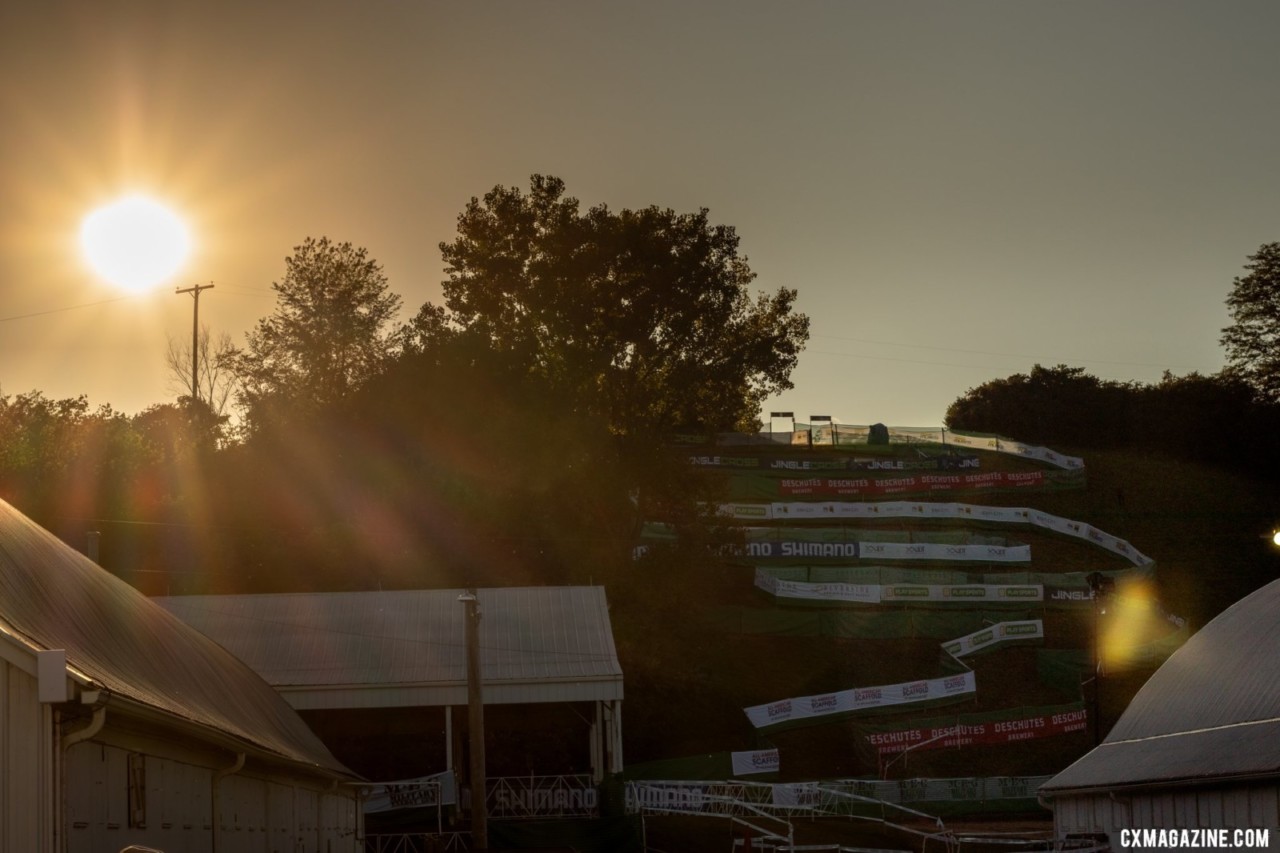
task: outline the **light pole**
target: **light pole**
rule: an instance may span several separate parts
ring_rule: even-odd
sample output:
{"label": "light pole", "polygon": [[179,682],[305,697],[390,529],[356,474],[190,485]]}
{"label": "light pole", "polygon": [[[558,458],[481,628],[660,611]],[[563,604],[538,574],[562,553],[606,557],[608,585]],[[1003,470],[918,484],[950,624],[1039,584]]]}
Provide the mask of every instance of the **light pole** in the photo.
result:
{"label": "light pole", "polygon": [[1085,577],[1090,589],[1093,609],[1092,654],[1093,671],[1092,710],[1093,722],[1092,727],[1095,746],[1100,743],[1100,714],[1101,660],[1099,615],[1104,612],[1104,596],[1109,596],[1114,588],[1115,580],[1095,570]]}
{"label": "light pole", "polygon": [[191,395],[194,402],[198,403],[199,399],[198,366],[199,351],[198,346],[198,336],[199,330],[198,315],[199,298],[201,291],[214,288],[213,282],[206,285],[197,284],[185,289],[175,289],[176,294],[190,293],[193,297],[192,365],[191,378]]}

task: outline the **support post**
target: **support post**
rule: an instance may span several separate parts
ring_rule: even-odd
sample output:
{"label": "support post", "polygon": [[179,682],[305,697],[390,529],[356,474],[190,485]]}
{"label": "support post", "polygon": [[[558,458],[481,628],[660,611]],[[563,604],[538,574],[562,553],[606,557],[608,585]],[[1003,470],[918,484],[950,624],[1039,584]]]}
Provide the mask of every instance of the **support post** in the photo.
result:
{"label": "support post", "polygon": [[469,589],[458,599],[465,604],[466,611],[465,615],[469,722],[472,844],[473,850],[487,850],[487,791],[482,683],[479,653],[479,621],[481,616],[475,591]]}
{"label": "support post", "polygon": [[193,317],[192,346],[191,393],[193,402],[199,402],[199,383],[198,379],[199,353],[198,343],[199,331],[198,317],[199,295],[204,290],[211,289],[215,286],[211,283],[206,285],[197,284],[185,289],[175,289],[176,294],[191,293],[194,301]]}

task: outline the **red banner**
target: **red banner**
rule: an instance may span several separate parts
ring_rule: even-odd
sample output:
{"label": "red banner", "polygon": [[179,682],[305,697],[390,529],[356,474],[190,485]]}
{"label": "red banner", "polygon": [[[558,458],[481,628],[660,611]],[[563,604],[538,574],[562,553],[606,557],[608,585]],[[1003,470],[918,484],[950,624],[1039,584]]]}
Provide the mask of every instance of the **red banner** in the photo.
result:
{"label": "red banner", "polygon": [[779,481],[779,493],[784,496],[805,495],[835,496],[844,495],[877,495],[961,490],[970,491],[991,488],[1043,487],[1047,483],[1044,471],[1026,472],[995,472],[964,474],[925,474],[883,478],[824,477],[783,479]]}
{"label": "red banner", "polygon": [[882,756],[910,750],[914,751],[974,745],[992,745],[1039,738],[1085,730],[1087,726],[1087,712],[1082,707],[1055,713],[1003,720],[901,729],[867,734],[867,740]]}

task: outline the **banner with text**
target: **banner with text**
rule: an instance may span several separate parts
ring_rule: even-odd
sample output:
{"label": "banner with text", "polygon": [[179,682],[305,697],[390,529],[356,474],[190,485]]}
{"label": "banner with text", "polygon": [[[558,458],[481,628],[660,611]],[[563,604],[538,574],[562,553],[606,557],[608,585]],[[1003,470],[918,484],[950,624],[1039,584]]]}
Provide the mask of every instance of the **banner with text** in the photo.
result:
{"label": "banner with text", "polygon": [[926,680],[845,690],[832,693],[788,699],[743,709],[754,727],[763,728],[798,722],[825,721],[820,718],[859,712],[883,710],[944,700],[959,700],[976,692],[974,672]]}
{"label": "banner with text", "polygon": [[1014,709],[1011,713],[963,715],[951,718],[922,721],[912,726],[897,728],[880,728],[865,735],[867,742],[882,756],[905,752],[978,745],[994,745],[1084,731],[1088,727],[1087,712],[1082,702],[1067,705],[1033,709]]}
{"label": "banner with text", "polygon": [[1043,621],[1039,619],[1002,622],[947,642],[943,644],[943,650],[954,657],[959,658],[998,646],[1040,639],[1044,638]]}
{"label": "banner with text", "polygon": [[770,749],[766,750],[738,751],[732,752],[732,771],[734,776],[774,773],[778,772],[780,768],[780,755],[778,749]]}
{"label": "banner with text", "polygon": [[884,502],[776,502],[769,504],[722,504],[720,510],[721,514],[737,519],[754,520],[793,521],[815,520],[827,522],[846,519],[861,520],[912,518],[924,520],[962,521],[980,523],[1028,525],[1086,541],[1122,557],[1139,566],[1154,562],[1128,542],[1085,523],[1059,517],[1026,507],[1007,507],[945,502],[888,501]]}

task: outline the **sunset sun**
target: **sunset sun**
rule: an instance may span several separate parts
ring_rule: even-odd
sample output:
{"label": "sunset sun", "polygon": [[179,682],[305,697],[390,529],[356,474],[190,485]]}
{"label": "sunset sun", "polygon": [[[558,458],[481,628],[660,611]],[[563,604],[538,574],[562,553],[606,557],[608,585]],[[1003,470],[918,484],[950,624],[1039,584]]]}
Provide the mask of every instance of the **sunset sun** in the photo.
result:
{"label": "sunset sun", "polygon": [[147,197],[136,195],[122,198],[92,212],[83,220],[80,231],[80,244],[88,264],[96,274],[116,286],[132,292],[143,292],[163,283],[179,271],[188,257],[191,247],[190,235],[184,222],[170,209]]}

